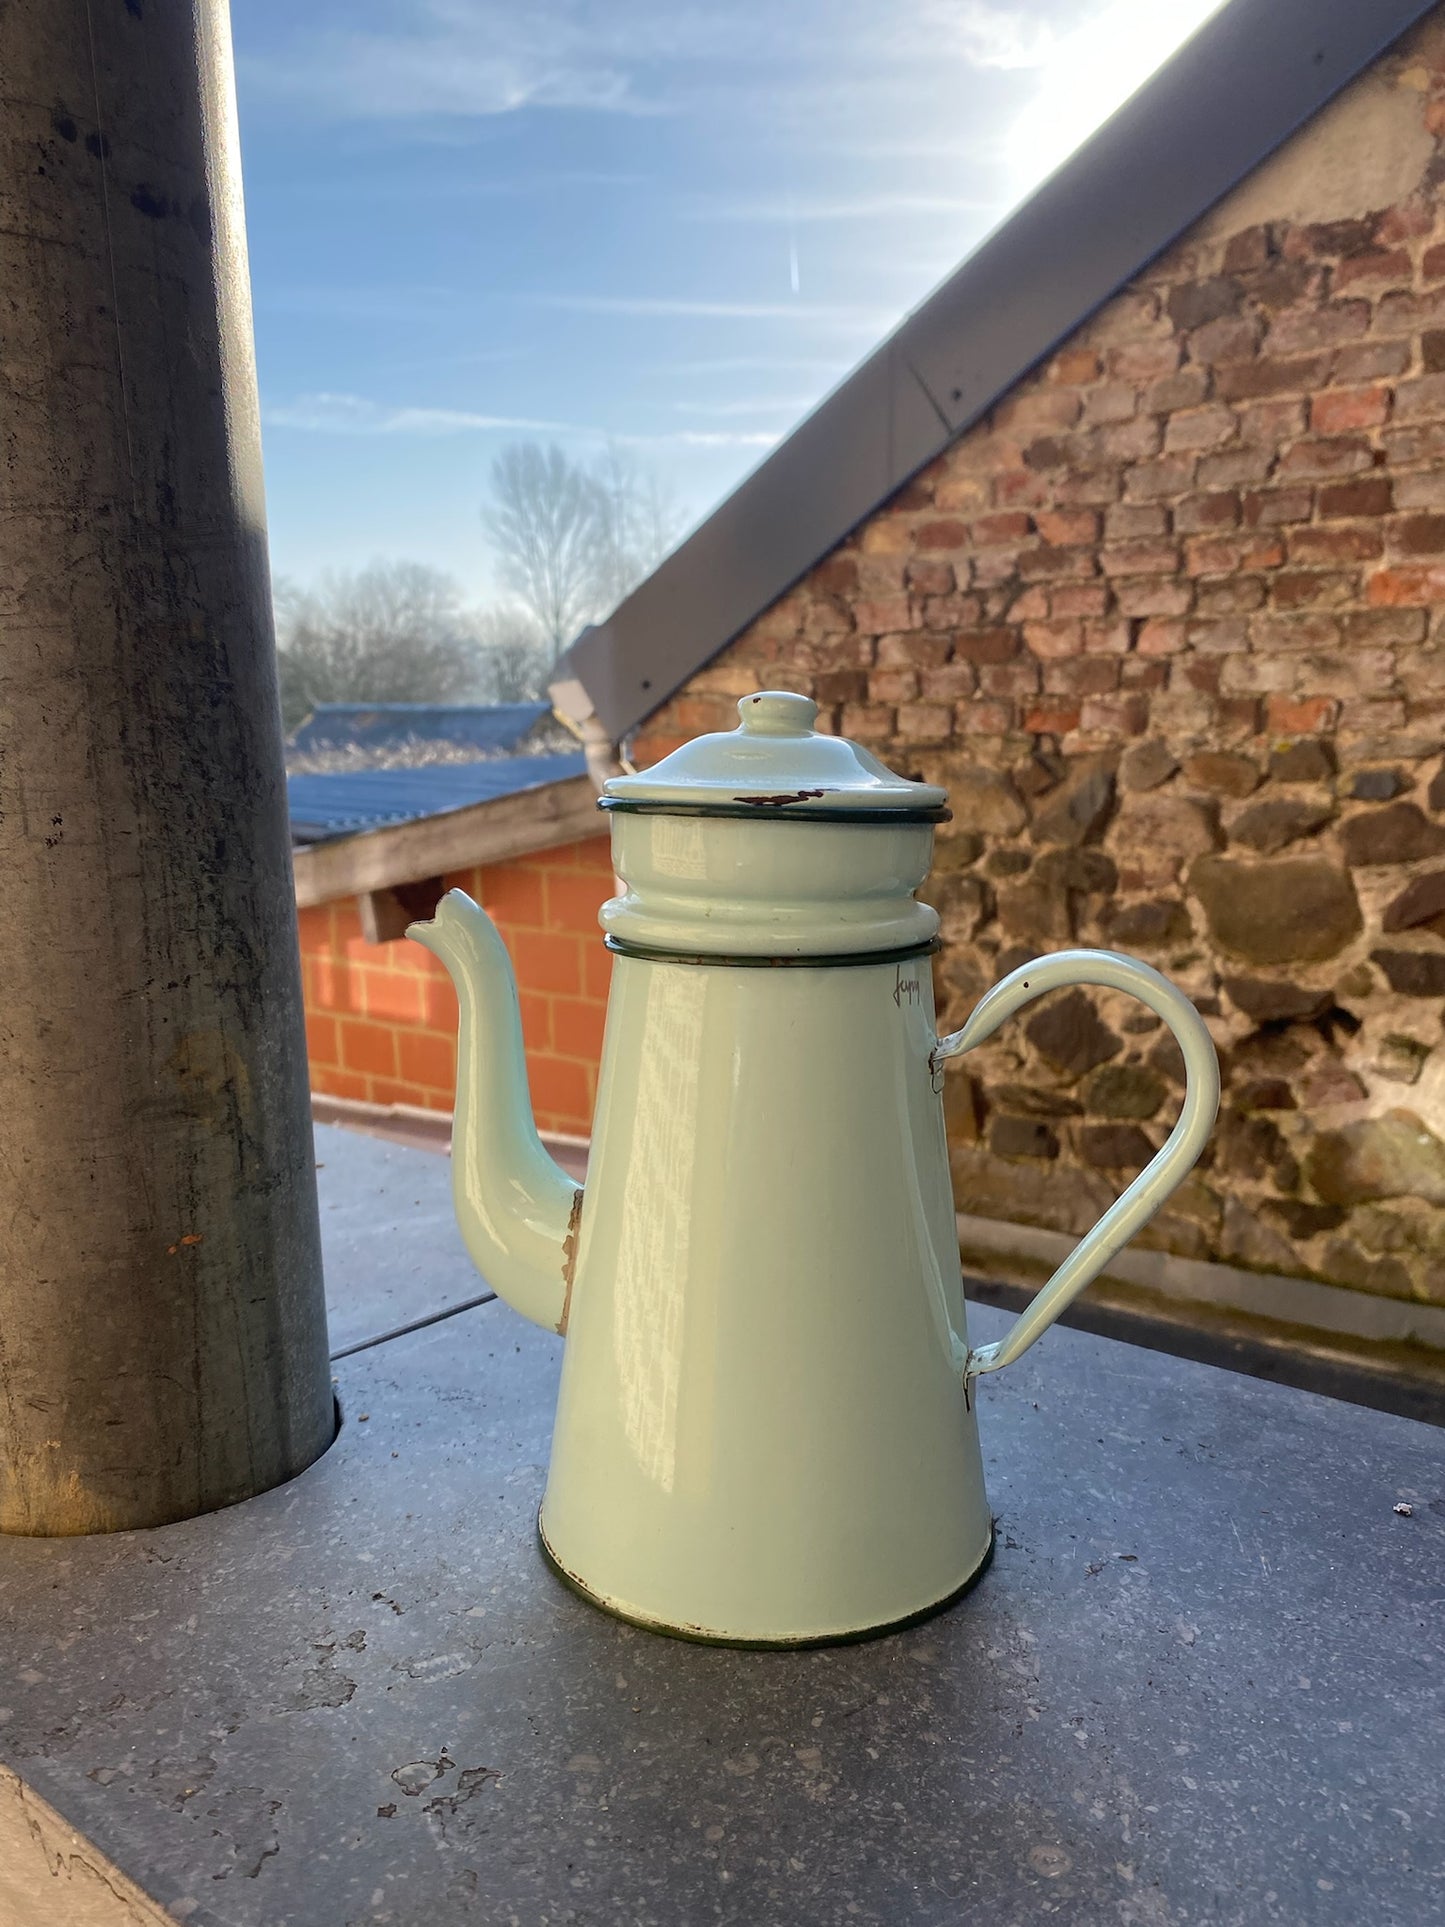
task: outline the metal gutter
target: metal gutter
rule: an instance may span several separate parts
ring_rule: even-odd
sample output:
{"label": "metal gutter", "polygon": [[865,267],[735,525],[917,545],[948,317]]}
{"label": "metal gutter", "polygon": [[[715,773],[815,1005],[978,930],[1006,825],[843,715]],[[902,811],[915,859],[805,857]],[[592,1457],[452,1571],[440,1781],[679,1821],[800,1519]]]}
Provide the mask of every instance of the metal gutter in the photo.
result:
{"label": "metal gutter", "polygon": [[862,363],[603,623],[585,631],[561,659],[551,692],[556,707],[578,727],[593,715],[618,742],[908,480],[976,421],[1026,373],[1429,11],[1435,0],[1234,0],[1200,30]]}

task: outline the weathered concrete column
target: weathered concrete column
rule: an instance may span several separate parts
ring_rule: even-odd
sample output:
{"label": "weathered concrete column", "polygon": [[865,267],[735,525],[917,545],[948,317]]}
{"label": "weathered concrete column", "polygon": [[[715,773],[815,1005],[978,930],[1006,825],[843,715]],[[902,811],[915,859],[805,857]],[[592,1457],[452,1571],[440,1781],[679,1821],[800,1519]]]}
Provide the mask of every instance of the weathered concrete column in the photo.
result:
{"label": "weathered concrete column", "polygon": [[296,1474],[327,1446],[332,1419],[272,634],[247,273],[226,0],[7,0],[0,7],[0,1326],[0,1530],[58,1534],[153,1525],[243,1499]]}

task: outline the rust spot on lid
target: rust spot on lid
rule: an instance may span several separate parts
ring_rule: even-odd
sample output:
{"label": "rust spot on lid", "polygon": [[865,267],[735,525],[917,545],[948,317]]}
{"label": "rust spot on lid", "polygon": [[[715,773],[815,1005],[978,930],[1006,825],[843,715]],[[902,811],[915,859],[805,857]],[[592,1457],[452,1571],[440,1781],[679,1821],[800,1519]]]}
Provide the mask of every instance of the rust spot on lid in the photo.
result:
{"label": "rust spot on lid", "polygon": [[174,1255],[183,1248],[196,1246],[203,1242],[204,1234],[190,1233],[182,1235],[177,1242],[167,1247],[167,1255]]}

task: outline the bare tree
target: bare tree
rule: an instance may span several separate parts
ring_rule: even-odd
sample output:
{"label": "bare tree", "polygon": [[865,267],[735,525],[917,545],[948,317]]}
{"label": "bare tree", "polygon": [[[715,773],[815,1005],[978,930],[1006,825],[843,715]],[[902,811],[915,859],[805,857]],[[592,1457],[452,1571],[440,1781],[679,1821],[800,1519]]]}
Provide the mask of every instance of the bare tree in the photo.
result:
{"label": "bare tree", "polygon": [[558,446],[521,443],[504,448],[492,465],[492,498],[482,512],[503,580],[548,639],[555,658],[585,623],[609,613],[661,559],[675,538],[678,518],[662,483],[630,455],[610,446],[593,471],[573,461]]}
{"label": "bare tree", "polygon": [[594,478],[570,461],[560,447],[528,443],[511,445],[497,455],[492,468],[492,500],[482,515],[497,555],[502,580],[536,620],[551,644],[554,658],[595,611],[598,545],[603,512],[601,494]]}
{"label": "bare tree", "polygon": [[462,608],[458,584],[447,574],[418,563],[377,561],[362,571],[325,575],[316,587],[304,590],[285,582],[277,583],[278,654],[283,720],[292,729],[319,701],[440,702],[459,700],[472,692],[480,675],[475,619]]}
{"label": "bare tree", "polygon": [[680,517],[668,488],[655,471],[639,462],[636,456],[610,443],[596,465],[595,478],[601,496],[595,576],[598,613],[605,614],[614,609],[666,555],[680,531]]}
{"label": "bare tree", "polygon": [[513,702],[545,698],[548,675],[554,654],[549,641],[528,611],[502,606],[484,612],[477,620],[479,694],[491,702]]}

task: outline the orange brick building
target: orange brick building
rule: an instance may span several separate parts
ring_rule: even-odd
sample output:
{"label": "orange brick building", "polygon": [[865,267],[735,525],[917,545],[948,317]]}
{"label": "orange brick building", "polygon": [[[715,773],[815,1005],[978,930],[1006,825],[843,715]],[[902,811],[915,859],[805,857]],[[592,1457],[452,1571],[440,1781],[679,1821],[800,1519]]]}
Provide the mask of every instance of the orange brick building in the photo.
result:
{"label": "orange brick building", "polygon": [[350,1104],[451,1113],[454,1094],[457,1006],[453,988],[439,960],[403,935],[408,922],[429,915],[444,889],[460,886],[484,906],[499,926],[516,968],[529,1074],[538,1126],[544,1133],[584,1136],[591,1125],[611,963],[597,924],[598,909],[614,889],[607,834],[599,831],[594,789],[586,776],[573,778],[435,818],[399,824],[296,851],[295,863],[312,1092]]}
{"label": "orange brick building", "polygon": [[[535,1112],[542,1131],[585,1136],[591,1124],[611,963],[597,926],[597,910],[614,889],[606,836],[446,876],[446,886],[463,888],[486,908],[499,927],[518,972],[522,1021]],[[305,908],[299,914],[312,1086],[317,1093],[383,1106],[402,1105],[451,1112],[454,1094],[457,1005],[450,981],[436,957],[403,937],[368,942],[353,898]]]}

